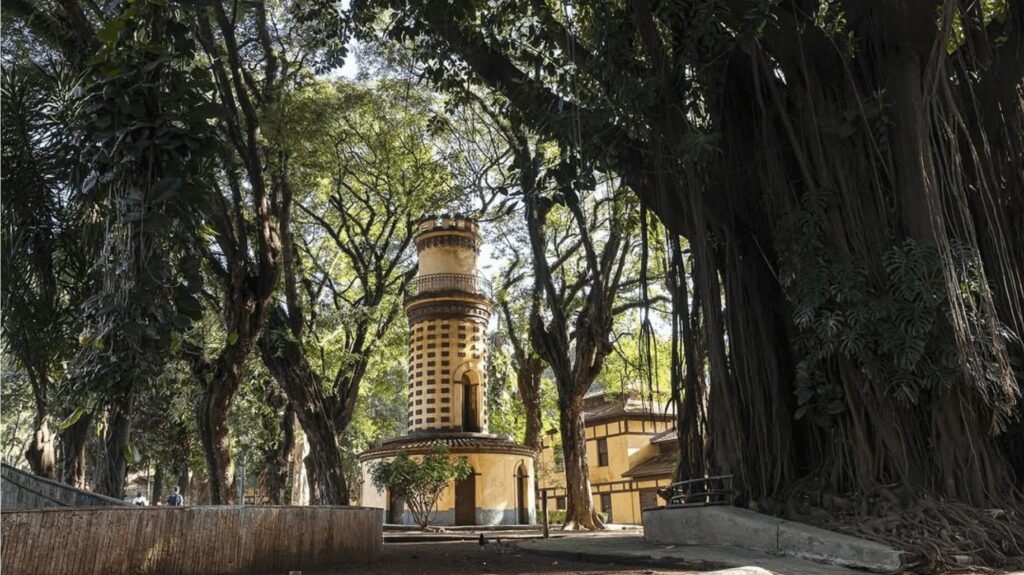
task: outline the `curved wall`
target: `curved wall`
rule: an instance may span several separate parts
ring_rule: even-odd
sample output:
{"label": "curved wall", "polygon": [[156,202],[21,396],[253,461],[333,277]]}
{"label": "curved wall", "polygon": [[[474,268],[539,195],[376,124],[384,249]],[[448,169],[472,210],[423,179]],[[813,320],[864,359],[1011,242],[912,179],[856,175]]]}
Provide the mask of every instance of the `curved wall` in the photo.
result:
{"label": "curved wall", "polygon": [[[474,484],[474,525],[512,525],[521,524],[519,513],[521,502],[525,504],[529,524],[536,524],[535,479],[533,465],[533,457],[520,454],[504,453],[453,453],[452,457],[466,457],[476,474]],[[369,477],[368,468],[375,460],[369,458],[360,466],[363,477],[360,504],[384,509],[383,517],[387,516],[389,503],[386,491],[376,489]],[[455,487],[453,482],[442,492],[432,525],[447,526],[460,524],[456,519],[456,504]],[[517,473],[521,469],[526,472],[525,502],[519,501]],[[402,523],[408,525],[416,524],[407,509],[402,515]]]}

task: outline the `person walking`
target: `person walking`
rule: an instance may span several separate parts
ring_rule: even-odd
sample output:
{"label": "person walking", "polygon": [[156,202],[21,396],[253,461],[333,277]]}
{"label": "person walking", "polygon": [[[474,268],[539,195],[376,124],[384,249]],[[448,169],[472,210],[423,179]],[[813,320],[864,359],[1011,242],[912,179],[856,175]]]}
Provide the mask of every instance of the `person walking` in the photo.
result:
{"label": "person walking", "polygon": [[149,503],[147,499],[142,492],[138,492],[136,496],[132,501],[133,504],[137,506],[147,506]]}
{"label": "person walking", "polygon": [[179,486],[174,486],[172,493],[169,494],[166,500],[166,504],[169,506],[183,506],[184,501],[182,496],[179,491]]}

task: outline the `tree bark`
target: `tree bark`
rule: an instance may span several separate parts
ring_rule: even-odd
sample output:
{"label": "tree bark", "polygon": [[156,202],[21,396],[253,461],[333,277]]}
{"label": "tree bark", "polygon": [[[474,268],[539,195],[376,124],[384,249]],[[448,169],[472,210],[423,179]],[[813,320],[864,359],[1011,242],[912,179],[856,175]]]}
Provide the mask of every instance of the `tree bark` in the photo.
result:
{"label": "tree bark", "polygon": [[275,307],[268,313],[267,326],[259,342],[261,354],[264,364],[287,395],[310,447],[310,452],[306,459],[311,489],[310,500],[327,505],[348,505],[348,491],[343,472],[343,467],[337,440],[338,434],[330,410],[332,403],[323,393],[323,387],[317,374],[312,370],[298,341],[292,336],[287,324],[286,313],[279,307]]}
{"label": "tree bark", "polygon": [[583,396],[580,395],[560,401],[560,426],[566,483],[566,508],[564,530],[586,529],[600,529],[605,528],[593,506],[586,449],[585,427],[583,417]]}
{"label": "tree bark", "polygon": [[230,451],[229,430],[227,423],[228,413],[234,392],[240,382],[239,378],[226,377],[212,382],[203,398],[199,408],[198,425],[207,471],[211,504],[232,504],[235,500],[233,465]]}
{"label": "tree bark", "polygon": [[35,405],[35,416],[32,436],[24,454],[33,473],[39,476],[53,479],[57,478],[56,456],[55,449],[55,437],[49,426],[49,408],[47,402],[47,391],[51,386],[46,364],[41,365],[24,362],[31,386]]}
{"label": "tree bark", "polygon": [[91,433],[93,418],[92,413],[84,413],[75,423],[63,431],[60,436],[61,464],[61,481],[69,485],[82,489],[86,488],[86,449]]}
{"label": "tree bark", "polygon": [[542,361],[538,358],[528,358],[524,365],[517,370],[517,385],[520,397],[523,403],[526,420],[526,425],[524,439],[524,445],[539,451],[542,446],[542,422],[540,392],[541,377],[544,366]]}
{"label": "tree bark", "polygon": [[309,505],[307,476],[308,474],[304,462],[304,455],[308,448],[308,443],[300,427],[299,431],[296,435],[296,441],[289,459],[289,505]]}
{"label": "tree bark", "polygon": [[[623,230],[617,229],[618,222],[610,221],[607,239],[599,254],[594,244],[575,193],[564,185],[560,190],[566,198],[576,198],[566,202],[579,227],[580,241],[585,255],[586,273],[577,280],[588,287],[573,320],[573,335],[570,340],[567,311],[571,306],[564,293],[555,288],[551,265],[547,258],[546,226],[548,209],[534,186],[535,180],[528,172],[532,163],[522,147],[518,152],[518,163],[524,174],[525,214],[532,255],[534,286],[531,296],[530,324],[529,331],[532,348],[552,368],[558,392],[566,479],[567,503],[565,529],[600,529],[605,526],[594,513],[587,465],[582,403],[583,398],[602,368],[604,360],[611,351],[610,335],[614,315],[612,305],[619,286],[627,249],[623,240]],[[547,322],[541,307],[542,298],[546,303],[546,311],[551,317]]]}
{"label": "tree bark", "polygon": [[152,488],[151,487],[150,505],[156,505],[162,501],[163,491],[165,481],[166,469],[162,463],[158,462],[156,465],[153,477]]}
{"label": "tree bark", "polygon": [[99,493],[119,499],[124,499],[124,485],[127,474],[127,464],[126,449],[129,443],[131,431],[131,422],[128,408],[111,407],[108,412],[106,420],[103,442],[103,451],[99,467],[99,475],[96,487]]}
{"label": "tree bark", "polygon": [[49,418],[45,411],[41,414],[37,411],[32,437],[26,449],[24,454],[33,473],[39,476],[53,479],[57,477],[54,436],[49,427]]}
{"label": "tree bark", "polygon": [[284,497],[288,474],[289,457],[295,445],[294,428],[295,417],[293,409],[285,396],[273,385],[272,381],[268,381],[265,401],[274,411],[273,415],[264,423],[264,427],[272,431],[275,427],[280,430],[280,438],[269,447],[264,456],[264,470],[262,476],[262,483],[268,499],[271,504],[279,505],[284,503]]}
{"label": "tree bark", "polygon": [[182,452],[176,459],[172,468],[172,473],[176,476],[174,480],[185,502],[189,502],[194,495],[191,489],[192,485],[191,474],[187,458],[187,453]]}
{"label": "tree bark", "polygon": [[499,304],[504,317],[504,325],[513,348],[512,358],[516,369],[516,379],[519,396],[523,404],[526,417],[526,427],[524,439],[525,445],[539,451],[542,447],[542,425],[540,391],[541,378],[544,368],[544,362],[538,355],[534,354],[529,346],[529,339],[525,340],[518,335],[516,324],[513,320],[512,311],[508,301],[502,299]]}

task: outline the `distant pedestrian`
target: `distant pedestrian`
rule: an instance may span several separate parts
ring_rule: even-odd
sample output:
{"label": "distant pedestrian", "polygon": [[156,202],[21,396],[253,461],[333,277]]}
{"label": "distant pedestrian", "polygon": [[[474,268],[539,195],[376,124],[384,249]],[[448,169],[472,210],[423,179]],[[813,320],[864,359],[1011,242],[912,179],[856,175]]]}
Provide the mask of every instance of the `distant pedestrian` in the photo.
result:
{"label": "distant pedestrian", "polygon": [[172,493],[167,496],[166,503],[169,506],[182,506],[184,502],[183,498],[179,491],[179,487],[175,486]]}
{"label": "distant pedestrian", "polygon": [[142,492],[138,492],[136,496],[132,501],[133,504],[139,506],[147,506],[149,503],[147,499]]}

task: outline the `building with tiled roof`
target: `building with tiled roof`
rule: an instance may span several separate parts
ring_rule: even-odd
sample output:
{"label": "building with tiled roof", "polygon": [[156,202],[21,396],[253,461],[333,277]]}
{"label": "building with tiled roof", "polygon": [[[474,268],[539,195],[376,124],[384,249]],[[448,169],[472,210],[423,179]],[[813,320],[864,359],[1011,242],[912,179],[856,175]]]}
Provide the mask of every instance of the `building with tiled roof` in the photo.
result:
{"label": "building with tiled roof", "polygon": [[[649,402],[630,395],[616,395],[603,391],[591,391],[584,399],[584,417],[587,457],[595,509],[603,513],[608,523],[641,524],[641,509],[659,505],[657,492],[671,484],[678,451],[674,424],[675,412],[662,404]],[[553,429],[548,432],[539,455],[538,486],[548,503],[549,512],[558,509],[565,509],[565,481],[558,431]]]}

